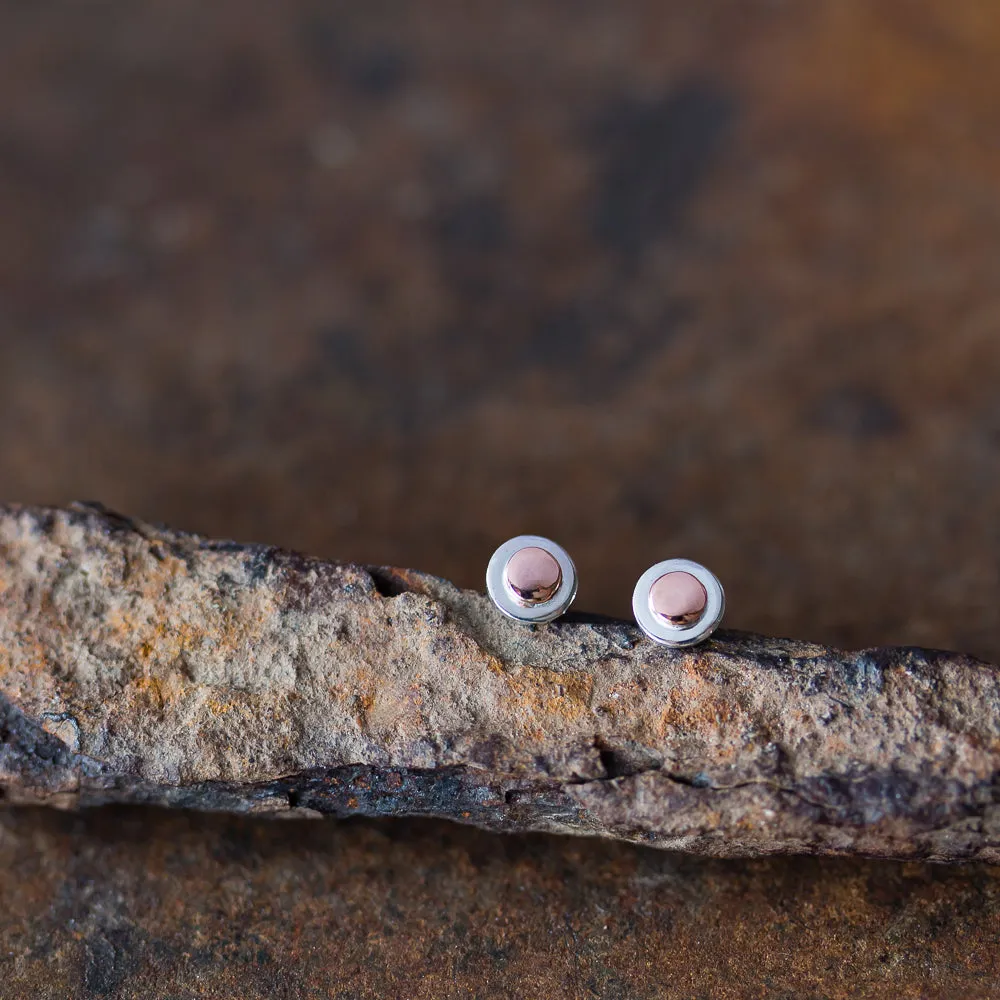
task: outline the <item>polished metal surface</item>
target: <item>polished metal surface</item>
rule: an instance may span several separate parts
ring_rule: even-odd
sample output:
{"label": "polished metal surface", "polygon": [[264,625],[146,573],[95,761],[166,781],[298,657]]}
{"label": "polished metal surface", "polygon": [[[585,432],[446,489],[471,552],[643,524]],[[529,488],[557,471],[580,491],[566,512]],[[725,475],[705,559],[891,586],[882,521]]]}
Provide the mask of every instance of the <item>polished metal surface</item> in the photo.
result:
{"label": "polished metal surface", "polygon": [[[653,565],[642,574],[634,588],[632,605],[635,618],[640,627],[647,636],[659,644],[674,647],[682,647],[696,644],[708,638],[717,627],[722,618],[725,608],[725,596],[721,583],[713,573],[701,564],[685,559],[668,559]],[[683,572],[694,576],[705,588],[707,600],[703,611],[694,623],[679,627],[654,611],[650,602],[650,592],[654,583],[663,576],[675,572]]]}
{"label": "polished metal surface", "polygon": [[[540,536],[522,535],[511,539],[501,545],[494,553],[488,565],[486,579],[488,593],[499,610],[509,618],[527,624],[539,624],[549,622],[566,611],[576,596],[577,586],[577,576],[574,564],[565,549],[549,539]],[[561,581],[550,599],[527,606],[520,602],[506,580],[506,569],[511,558],[518,552],[527,547],[537,547],[543,549],[554,557],[559,564],[561,575]]]}

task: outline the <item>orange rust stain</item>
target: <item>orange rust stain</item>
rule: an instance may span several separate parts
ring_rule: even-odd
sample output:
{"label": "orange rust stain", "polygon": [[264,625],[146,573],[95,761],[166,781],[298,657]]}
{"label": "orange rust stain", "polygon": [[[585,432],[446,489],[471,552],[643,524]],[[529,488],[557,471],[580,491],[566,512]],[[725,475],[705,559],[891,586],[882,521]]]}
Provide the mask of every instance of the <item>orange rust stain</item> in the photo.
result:
{"label": "orange rust stain", "polygon": [[19,648],[15,652],[7,646],[0,647],[0,674],[16,670],[23,673],[47,673],[50,668],[46,647],[39,641],[30,637],[19,636],[17,644]]}
{"label": "orange rust stain", "polygon": [[[244,652],[253,646],[268,628],[274,603],[266,600],[249,600],[236,612],[204,605],[204,618],[196,623],[159,618],[155,623],[148,622],[142,615],[121,607],[109,609],[103,623],[104,637],[119,644],[147,669],[169,668],[184,649],[197,648],[207,642],[220,658]],[[129,588],[142,597],[144,602],[171,608],[173,602],[167,593],[171,583],[188,574],[184,560],[168,556],[162,561],[139,559],[130,560],[127,572]]]}
{"label": "orange rust stain", "polygon": [[626,680],[609,688],[600,703],[595,706],[595,711],[617,724],[624,726],[637,738],[646,733],[651,734],[656,731],[649,708],[650,699],[647,690],[635,680],[630,681]]}
{"label": "orange rust stain", "polygon": [[168,700],[164,695],[162,683],[158,678],[147,676],[141,676],[133,680],[129,685],[129,689],[135,701],[154,707],[160,711],[164,709]]}
{"label": "orange rust stain", "polygon": [[513,719],[521,720],[557,717],[567,723],[577,722],[582,718],[589,715],[594,682],[590,674],[561,672],[547,668],[524,667],[516,675],[504,672],[504,678],[512,696],[509,708]]}
{"label": "orange rust stain", "polygon": [[365,725],[375,706],[378,689],[378,681],[373,672],[359,668],[355,673],[353,684],[345,688],[339,687],[332,689],[335,693],[338,701],[350,703],[355,717],[361,725]]}
{"label": "orange rust stain", "polygon": [[742,714],[729,700],[717,697],[705,690],[703,697],[697,697],[697,693],[688,691],[680,695],[672,693],[659,718],[659,730],[662,738],[676,730],[695,731],[704,731],[718,734],[719,727],[735,723]]}
{"label": "orange rust stain", "polygon": [[486,665],[488,670],[495,674],[502,676],[507,676],[507,671],[500,660],[496,657],[491,655],[486,658]]}
{"label": "orange rust stain", "polygon": [[162,677],[146,674],[132,678],[126,688],[126,698],[130,697],[139,704],[159,711],[163,711],[176,704],[189,693],[193,686],[175,672]]}

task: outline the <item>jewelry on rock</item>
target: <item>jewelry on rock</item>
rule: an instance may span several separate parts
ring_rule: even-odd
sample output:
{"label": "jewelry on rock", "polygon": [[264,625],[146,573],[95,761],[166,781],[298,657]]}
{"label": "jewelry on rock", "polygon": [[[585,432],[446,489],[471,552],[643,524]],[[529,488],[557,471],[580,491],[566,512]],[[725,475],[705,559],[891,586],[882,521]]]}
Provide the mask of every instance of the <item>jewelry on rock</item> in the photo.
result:
{"label": "jewelry on rock", "polygon": [[523,535],[508,540],[495,551],[488,565],[486,578],[489,595],[499,610],[509,618],[527,624],[537,624],[549,622],[565,612],[574,600],[577,589],[576,569],[567,552],[555,542],[541,536]]}
{"label": "jewelry on rock", "polygon": [[652,566],[639,578],[633,593],[633,614],[644,633],[655,642],[672,647],[682,647],[696,644],[708,638],[721,621],[725,608],[725,597],[721,583],[713,573],[701,564],[685,559],[668,559]]}

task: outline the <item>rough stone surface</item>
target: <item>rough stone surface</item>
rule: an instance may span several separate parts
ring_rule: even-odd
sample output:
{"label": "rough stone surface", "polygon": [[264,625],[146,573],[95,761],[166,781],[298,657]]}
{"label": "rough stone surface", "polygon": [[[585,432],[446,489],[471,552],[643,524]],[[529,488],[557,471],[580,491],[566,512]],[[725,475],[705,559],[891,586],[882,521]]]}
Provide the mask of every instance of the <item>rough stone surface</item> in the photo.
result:
{"label": "rough stone surface", "polygon": [[18,874],[0,881],[0,994],[6,1000],[209,998],[213,1000],[530,1000],[549,998],[621,1000],[805,1000],[980,1000],[996,996],[1000,970],[1000,868],[890,863],[838,859],[789,858],[716,860],[587,840],[488,833],[425,821],[288,824],[241,817],[117,808],[76,815],[44,810],[0,811],[0,871]]}
{"label": "rough stone surface", "polygon": [[271,813],[442,816],[494,829],[593,834],[722,857],[787,852],[1000,861],[1000,672],[961,654],[890,648],[844,653],[801,642],[727,632],[690,651],[663,650],[626,623],[577,615],[534,631],[509,623],[484,596],[418,573],[326,563],[276,549],[210,540],[137,522],[90,504],[71,510],[10,506],[0,509],[0,676],[2,786],[6,802],[79,806],[128,801]]}

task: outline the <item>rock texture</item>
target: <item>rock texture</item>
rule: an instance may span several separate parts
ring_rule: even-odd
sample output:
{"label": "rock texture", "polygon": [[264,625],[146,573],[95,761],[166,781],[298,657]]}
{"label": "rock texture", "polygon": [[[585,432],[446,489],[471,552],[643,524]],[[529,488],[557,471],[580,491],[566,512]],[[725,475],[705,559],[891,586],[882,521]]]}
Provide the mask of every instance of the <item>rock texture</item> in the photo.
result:
{"label": "rock texture", "polygon": [[13,506],[0,509],[0,772],[5,802],[73,807],[116,802],[139,802],[245,812],[339,816],[430,815],[500,830],[590,834],[720,856],[791,852],[953,860],[1000,861],[1000,675],[994,667],[962,655],[896,647],[846,653],[800,642],[723,631],[696,649],[672,651],[653,645],[628,623],[577,615],[531,630],[506,621],[483,596],[415,572],[328,563],[272,548],[212,540],[143,524],[91,504],[68,510]]}

